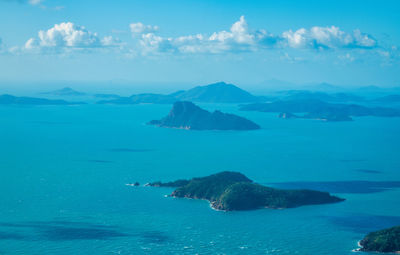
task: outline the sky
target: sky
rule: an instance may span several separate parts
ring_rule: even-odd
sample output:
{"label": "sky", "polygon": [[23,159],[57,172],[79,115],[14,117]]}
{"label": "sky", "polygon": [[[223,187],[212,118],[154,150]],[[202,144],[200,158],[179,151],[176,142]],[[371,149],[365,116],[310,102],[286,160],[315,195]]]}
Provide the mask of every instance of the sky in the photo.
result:
{"label": "sky", "polygon": [[275,80],[286,81],[299,84],[326,82],[343,86],[358,86],[375,85],[385,87],[400,86],[400,0],[337,0],[333,1],[297,0],[265,1],[209,0],[148,0],[144,1],[102,0],[0,0],[0,83],[19,83],[78,82],[149,83],[204,84],[220,81],[243,85],[253,84],[267,84]]}

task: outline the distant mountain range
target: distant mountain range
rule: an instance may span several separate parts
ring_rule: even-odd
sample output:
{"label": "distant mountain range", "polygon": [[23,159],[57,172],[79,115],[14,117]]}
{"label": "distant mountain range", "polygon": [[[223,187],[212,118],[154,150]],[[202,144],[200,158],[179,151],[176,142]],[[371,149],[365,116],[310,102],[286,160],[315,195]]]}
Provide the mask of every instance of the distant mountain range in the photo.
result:
{"label": "distant mountain range", "polygon": [[303,90],[290,90],[286,91],[282,91],[278,93],[281,95],[280,99],[288,101],[295,100],[319,100],[329,102],[362,102],[367,100],[365,98],[348,93],[330,93],[318,92]]}
{"label": "distant mountain range", "polygon": [[300,118],[324,119],[325,120],[340,121],[351,120],[350,116],[367,116],[390,117],[400,117],[400,110],[391,108],[377,107],[370,107],[354,104],[335,104],[313,99],[314,100],[299,100],[277,101],[269,103],[260,103],[244,105],[240,106],[240,110],[247,111],[274,112],[281,112],[281,117],[288,118],[294,118],[299,117],[292,113],[305,113],[305,115]]}
{"label": "distant mountain range", "polygon": [[273,92],[269,92],[269,96],[256,96],[232,84],[228,84],[224,82],[220,82],[202,86],[198,86],[188,90],[182,90],[169,94],[159,94],[151,93],[135,94],[127,97],[114,94],[88,94],[80,92],[68,87],[53,91],[42,93],[46,95],[61,96],[80,96],[89,95],[95,98],[100,98],[99,104],[139,104],[143,103],[156,104],[172,104],[177,101],[189,101],[203,103],[237,103],[235,104],[268,102],[281,100],[285,101],[300,100],[318,100],[335,103],[367,102],[384,103],[395,103],[400,101],[400,94],[389,94],[400,90],[400,88],[382,88],[375,86],[370,86],[354,89],[345,89],[331,84],[325,83],[298,85],[298,89],[284,89],[290,87],[297,87],[286,82],[282,82],[275,80],[269,80],[265,86],[271,86],[267,84],[279,85],[280,90],[276,90]]}
{"label": "distant mountain range", "polygon": [[87,94],[85,93],[74,90],[73,89],[69,87],[66,87],[61,89],[48,92],[46,92],[42,93],[42,94],[58,96],[82,96]]}
{"label": "distant mountain range", "polygon": [[169,114],[161,120],[153,120],[148,123],[150,125],[155,125],[160,127],[175,128],[193,130],[252,130],[261,128],[256,123],[244,118],[233,114],[223,113],[219,111],[210,112],[203,109],[188,101],[179,101],[175,102]]}
{"label": "distant mountain range", "polygon": [[104,100],[97,102],[101,104],[131,104],[146,103],[169,104],[179,101],[188,101],[208,103],[244,103],[261,102],[266,100],[267,98],[255,96],[244,90],[234,85],[221,82],[208,85],[195,87],[186,91],[178,91],[169,95],[157,94],[139,94],[128,97],[122,97],[110,100]]}
{"label": "distant mountain range", "polygon": [[[178,101],[188,101],[202,103],[219,103],[248,104],[248,106],[242,106],[241,110],[257,108],[260,111],[270,111],[279,112],[282,118],[301,118],[320,119],[334,121],[340,121],[351,120],[351,116],[397,116],[398,110],[375,106],[386,105],[395,105],[400,102],[400,94],[389,94],[388,91],[395,91],[397,88],[388,89],[372,86],[351,90],[347,90],[347,92],[337,92],[337,87],[333,85],[325,83],[308,85],[324,89],[330,93],[313,90],[283,90],[272,92],[267,96],[256,96],[234,85],[223,82],[219,82],[202,86],[198,86],[188,90],[182,90],[169,94],[160,94],[150,93],[136,94],[126,97],[115,94],[88,94],[66,87],[61,89],[43,93],[41,94],[68,98],[75,96],[89,96],[96,99],[102,99],[97,104],[117,104],[121,105],[138,104],[172,104]],[[40,104],[77,104],[61,100],[47,101],[50,99],[7,96],[9,98],[3,97],[3,104]],[[304,115],[293,114],[298,113],[300,108],[306,111],[301,111]],[[370,105],[374,105],[374,107],[361,106],[357,104]],[[380,91],[375,93],[370,93],[370,91]]]}
{"label": "distant mountain range", "polygon": [[382,96],[382,90],[378,93],[373,95],[380,97],[371,97],[371,95],[367,98],[362,96],[356,95],[356,92],[351,93],[347,92],[328,93],[304,90],[286,90],[277,92],[275,100],[278,99],[286,101],[297,100],[319,100],[327,102],[338,103],[349,103],[353,102],[362,103],[369,103],[367,102],[376,103],[400,103],[400,94],[391,94]]}
{"label": "distant mountain range", "polygon": [[186,91],[182,91],[172,94],[176,99],[187,101],[201,102],[214,103],[237,103],[260,102],[264,99],[253,95],[246,91],[234,85],[222,82],[218,82],[220,83],[216,83],[204,86],[198,86]]}
{"label": "distant mountain range", "polygon": [[269,79],[271,80],[266,80],[257,84],[256,86],[259,87],[263,87],[265,90],[270,91],[292,90],[302,90],[317,91],[332,92],[336,92],[345,90],[343,87],[331,84],[326,82],[318,83],[304,83],[302,84],[285,81],[276,79]]}
{"label": "distant mountain range", "polygon": [[93,96],[97,98],[112,99],[116,99],[122,97],[116,94],[94,94]]}
{"label": "distant mountain range", "polygon": [[374,93],[380,93],[384,92],[389,93],[399,93],[400,91],[400,87],[388,87],[390,88],[384,87],[380,87],[372,85],[368,86],[365,86],[354,89],[352,90],[356,92]]}
{"label": "distant mountain range", "polygon": [[398,94],[394,95],[389,95],[381,97],[374,99],[374,101],[384,103],[391,103],[400,102],[400,95],[396,95]]}
{"label": "distant mountain range", "polygon": [[3,105],[69,105],[82,104],[86,104],[83,102],[70,102],[63,100],[53,100],[41,98],[27,97],[18,97],[10,95],[4,94],[6,95],[0,95],[0,104]]}
{"label": "distant mountain range", "polygon": [[144,103],[165,104],[171,104],[177,101],[178,100],[174,97],[169,95],[147,93],[145,94],[139,94],[133,95],[129,97],[120,97],[109,100],[102,100],[96,103],[101,104],[139,104]]}

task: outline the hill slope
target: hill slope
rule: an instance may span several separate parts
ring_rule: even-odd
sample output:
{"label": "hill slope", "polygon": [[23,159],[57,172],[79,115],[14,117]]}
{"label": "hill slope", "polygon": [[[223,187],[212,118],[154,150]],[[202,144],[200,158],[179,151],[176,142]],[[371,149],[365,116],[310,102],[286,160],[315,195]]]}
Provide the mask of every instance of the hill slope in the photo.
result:
{"label": "hill slope", "polygon": [[218,82],[220,83],[216,83],[204,86],[198,86],[189,90],[185,91],[180,91],[173,94],[177,99],[184,101],[204,102],[213,103],[243,103],[258,102],[262,101],[262,98],[255,96],[244,90],[234,85],[222,82]]}
{"label": "hill slope", "polygon": [[400,226],[396,226],[391,228],[369,233],[364,239],[360,241],[360,245],[363,247],[358,250],[362,251],[383,252],[388,252],[392,253],[396,252],[400,252]]}
{"label": "hill slope", "polygon": [[169,114],[161,120],[151,120],[148,124],[161,127],[174,128],[198,130],[252,130],[261,128],[256,123],[239,116],[231,114],[223,113],[219,111],[209,112],[201,108],[190,102],[182,101],[184,102],[178,101],[180,102],[175,102]]}
{"label": "hill slope", "polygon": [[267,187],[254,183],[248,178],[242,174],[237,172],[222,172],[205,177],[195,178],[189,181],[181,180],[178,182],[163,183],[157,182],[149,185],[152,186],[163,187],[168,186],[175,187],[179,184],[182,185],[172,192],[171,196],[176,197],[184,198],[204,199],[210,201],[212,207],[216,209],[229,211],[234,210],[248,210],[262,208],[291,208],[306,205],[332,203],[340,202],[344,200],[340,198],[333,196],[326,192],[315,191],[311,190],[284,190]]}

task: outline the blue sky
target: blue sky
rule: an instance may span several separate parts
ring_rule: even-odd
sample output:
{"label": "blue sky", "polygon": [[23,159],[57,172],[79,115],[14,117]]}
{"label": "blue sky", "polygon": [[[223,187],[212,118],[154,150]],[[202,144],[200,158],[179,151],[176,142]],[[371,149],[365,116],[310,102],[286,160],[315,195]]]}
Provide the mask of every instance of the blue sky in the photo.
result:
{"label": "blue sky", "polygon": [[341,0],[331,1],[231,1],[160,0],[136,1],[18,0],[0,0],[0,82],[21,82],[80,81],[84,82],[109,81],[122,81],[136,83],[181,83],[200,84],[222,80],[242,85],[251,84],[262,84],[271,79],[275,79],[299,83],[326,82],[348,86],[373,85],[400,86],[400,17],[400,1]]}

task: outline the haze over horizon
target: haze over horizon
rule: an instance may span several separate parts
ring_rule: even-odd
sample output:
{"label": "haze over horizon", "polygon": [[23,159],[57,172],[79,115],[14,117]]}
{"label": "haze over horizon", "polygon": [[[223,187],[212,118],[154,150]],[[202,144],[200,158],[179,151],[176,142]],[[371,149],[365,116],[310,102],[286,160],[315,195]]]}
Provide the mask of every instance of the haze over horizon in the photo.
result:
{"label": "haze over horizon", "polygon": [[[220,81],[232,83],[244,88],[262,87],[274,80],[292,84],[328,83],[345,87],[370,86],[392,87],[400,85],[400,55],[399,51],[400,39],[398,14],[400,10],[398,1],[387,0],[379,3],[372,1],[326,1],[322,3],[312,0],[299,3],[295,1],[257,1],[250,3],[239,1],[188,1],[184,2],[152,0],[145,3],[138,1],[115,1],[111,2],[48,0],[0,0],[0,86],[36,83],[93,83],[100,82],[114,84],[189,84],[186,86],[203,85]],[[117,15],[118,19],[109,18]]]}

